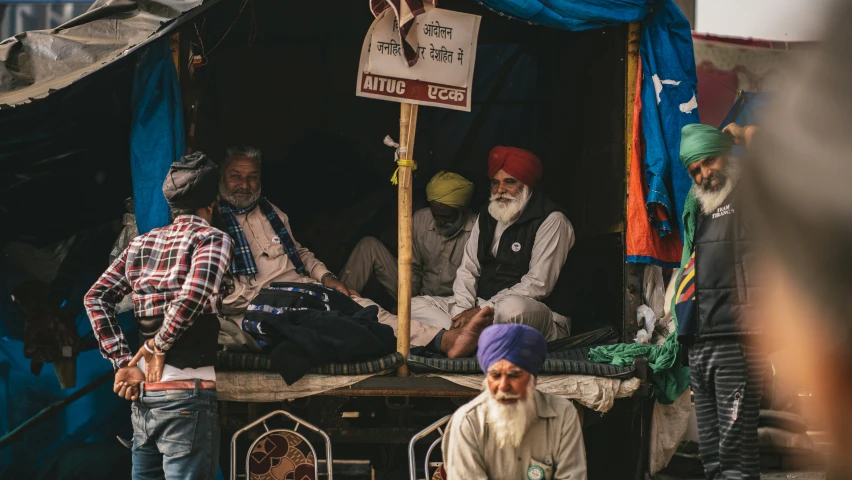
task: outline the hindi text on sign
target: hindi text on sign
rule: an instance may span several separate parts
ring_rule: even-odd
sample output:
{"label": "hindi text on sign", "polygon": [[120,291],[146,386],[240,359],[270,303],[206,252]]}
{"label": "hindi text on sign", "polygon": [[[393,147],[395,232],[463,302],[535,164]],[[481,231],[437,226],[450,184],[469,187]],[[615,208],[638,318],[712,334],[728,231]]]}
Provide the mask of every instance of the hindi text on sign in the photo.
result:
{"label": "hindi text on sign", "polygon": [[423,30],[425,35],[432,37],[446,39],[452,39],[452,28],[446,27],[441,26],[439,22],[436,19],[434,22],[425,25]]}
{"label": "hindi text on sign", "polygon": [[406,55],[407,46],[402,43],[399,36],[400,31],[392,10],[386,10],[377,17],[366,37],[362,49],[356,92],[359,96],[467,111],[471,110],[471,87],[476,55],[476,46],[480,20],[478,16],[436,8],[417,16],[409,33],[419,37],[411,43],[418,61],[413,66],[409,64]]}
{"label": "hindi text on sign", "polygon": [[465,90],[437,86],[433,85],[429,85],[428,90],[428,97],[432,100],[450,101],[459,103],[463,103],[465,100]]}

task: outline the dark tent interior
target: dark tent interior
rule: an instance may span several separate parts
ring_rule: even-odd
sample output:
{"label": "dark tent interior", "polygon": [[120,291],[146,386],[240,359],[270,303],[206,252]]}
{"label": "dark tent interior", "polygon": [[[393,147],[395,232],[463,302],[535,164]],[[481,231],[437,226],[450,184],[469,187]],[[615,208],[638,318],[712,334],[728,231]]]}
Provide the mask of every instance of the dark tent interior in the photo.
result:
{"label": "dark tent interior", "polygon": [[[381,143],[385,135],[398,136],[399,104],[354,96],[361,42],[372,20],[369,10],[356,2],[337,3],[319,18],[313,4],[270,2],[249,3],[237,23],[233,23],[242,3],[231,1],[181,29],[181,59],[206,52],[205,65],[189,73],[188,62],[182,61],[180,74],[186,110],[197,108],[197,121],[188,144],[220,159],[230,144],[253,144],[264,152],[263,193],[289,215],[297,239],[333,269],[339,271],[356,241],[371,234],[383,240],[392,252],[396,250],[396,189],[388,180],[394,169],[392,149]],[[565,209],[578,237],[551,301],[554,308],[575,318],[576,332],[601,323],[621,328],[623,296],[623,248],[620,232],[624,216],[625,169],[624,156],[624,51],[626,27],[614,27],[576,34],[533,26],[499,16],[469,1],[444,1],[440,7],[483,15],[474,78],[472,113],[428,107],[420,108],[414,157],[419,166],[415,174],[415,208],[425,206],[424,186],[435,172],[450,169],[475,181],[477,209],[487,198],[486,158],[494,145],[518,146],[537,153],[546,167],[540,188]]]}
{"label": "dark tent interior", "polygon": [[[334,271],[340,271],[356,241],[368,235],[379,237],[392,252],[396,250],[397,190],[388,180],[394,169],[392,149],[382,144],[383,137],[399,135],[399,104],[355,96],[355,81],[363,37],[373,19],[365,2],[333,2],[320,11],[315,2],[223,1],[179,27],[179,64],[188,146],[221,161],[229,144],[253,144],[264,153],[263,193],[289,215],[295,238],[310,249]],[[487,200],[486,158],[494,145],[509,145],[532,150],[543,160],[545,172],[539,188],[565,209],[577,238],[550,302],[554,310],[572,317],[575,334],[608,324],[622,330],[624,318],[625,90],[626,25],[576,33],[544,28],[509,19],[467,0],[442,0],[440,7],[482,15],[470,113],[421,106],[415,148],[415,208],[425,207],[424,185],[440,169],[461,173],[476,183],[475,209]],[[23,314],[9,296],[18,284],[37,275],[39,265],[33,258],[47,258],[58,249],[68,250],[50,287],[50,300],[80,314],[84,292],[107,265],[109,252],[119,233],[126,200],[132,193],[129,159],[131,88],[136,55],[113,63],[94,74],[40,100],[0,112],[0,249],[0,270],[6,289],[0,297],[0,334],[20,339],[23,335]],[[621,446],[591,430],[586,438],[630,451],[627,438]],[[364,294],[393,309],[377,284]],[[36,429],[32,434],[53,439],[62,426]],[[628,420],[629,412],[612,412],[609,421]],[[202,55],[202,65],[191,67],[191,55]],[[93,423],[90,432],[113,430]],[[29,405],[33,415],[45,402]]]}
{"label": "dark tent interior", "polygon": [[[388,180],[394,168],[391,149],[381,143],[384,136],[398,133],[399,104],[354,96],[360,45],[372,18],[367,8],[354,2],[340,2],[318,19],[314,8],[307,3],[223,2],[181,27],[180,77],[185,107],[189,146],[220,160],[229,144],[250,143],[264,151],[264,194],[288,213],[297,239],[333,269],[339,271],[354,243],[367,234],[380,237],[393,252],[396,248],[396,189]],[[567,211],[577,238],[551,302],[555,309],[573,317],[577,333],[603,323],[622,329],[624,263],[622,239],[625,183],[624,148],[624,26],[574,33],[532,26],[496,15],[470,2],[447,1],[441,7],[483,15],[474,80],[473,109],[470,113],[426,107],[420,109],[415,150],[415,207],[425,206],[424,187],[433,174],[443,169],[459,172],[476,182],[475,207],[487,199],[486,158],[493,145],[512,145],[536,152],[546,167],[540,188]],[[0,118],[4,132],[0,154],[0,217],[3,245],[15,240],[42,249],[74,235],[99,242],[86,247],[68,275],[79,275],[79,268],[101,271],[131,188],[128,160],[129,97],[133,63],[123,60],[40,101],[4,111]],[[189,51],[204,55],[204,65],[189,71]],[[53,297],[66,298],[67,288]]]}

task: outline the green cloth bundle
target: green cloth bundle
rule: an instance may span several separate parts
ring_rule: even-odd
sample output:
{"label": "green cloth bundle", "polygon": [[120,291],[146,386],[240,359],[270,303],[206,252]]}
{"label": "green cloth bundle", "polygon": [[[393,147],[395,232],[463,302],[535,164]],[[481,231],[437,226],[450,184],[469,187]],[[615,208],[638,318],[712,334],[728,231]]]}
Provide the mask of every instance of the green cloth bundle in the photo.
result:
{"label": "green cloth bundle", "polygon": [[651,371],[651,381],[655,388],[655,395],[658,401],[663,404],[671,404],[680,396],[690,383],[689,368],[685,366],[677,364],[680,345],[677,340],[677,330],[668,336],[662,345],[650,345],[637,343],[606,345],[592,348],[589,353],[589,360],[598,363],[607,363],[619,366],[631,365],[635,357],[645,355],[648,359],[648,365]]}

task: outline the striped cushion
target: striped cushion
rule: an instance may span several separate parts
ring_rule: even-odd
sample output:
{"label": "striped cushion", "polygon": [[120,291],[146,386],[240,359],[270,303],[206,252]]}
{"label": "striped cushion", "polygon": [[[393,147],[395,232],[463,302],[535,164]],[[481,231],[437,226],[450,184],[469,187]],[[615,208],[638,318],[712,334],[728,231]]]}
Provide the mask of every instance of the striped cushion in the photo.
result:
{"label": "striped cushion", "polygon": [[561,360],[588,361],[589,357],[589,352],[592,347],[588,346],[575,348],[564,350],[548,353],[546,357],[548,359]]}
{"label": "striped cushion", "polygon": [[[310,369],[308,373],[332,375],[355,375],[377,373],[398,367],[404,364],[402,354],[395,352],[391,354],[377,359],[351,363],[334,363]],[[239,353],[224,351],[217,352],[216,370],[251,370],[268,371],[272,370],[270,357],[266,354],[244,353]]]}
{"label": "striped cushion", "polygon": [[481,373],[478,362],[476,358],[457,358],[453,359],[442,357],[430,358],[409,354],[407,361],[408,366],[412,371],[420,373]]}
{"label": "striped cushion", "polygon": [[550,374],[560,374],[583,375],[621,379],[634,377],[635,369],[632,365],[626,366],[617,366],[609,364],[597,363],[586,361],[569,360],[565,359],[546,359],[541,373]]}
{"label": "striped cushion", "polygon": [[616,343],[618,339],[618,332],[612,327],[606,327],[553,341],[547,343],[548,352],[552,352],[577,348],[577,347],[602,345]]}
{"label": "striped cushion", "polygon": [[[612,378],[633,378],[635,370],[633,366],[615,366],[608,364],[601,364],[588,361],[588,353],[591,347],[582,347],[574,349],[548,353],[541,373],[548,374],[566,374],[587,375]],[[430,358],[413,355],[409,355],[407,362],[412,371],[423,373],[482,373],[476,358],[462,358],[458,359],[440,358]]]}

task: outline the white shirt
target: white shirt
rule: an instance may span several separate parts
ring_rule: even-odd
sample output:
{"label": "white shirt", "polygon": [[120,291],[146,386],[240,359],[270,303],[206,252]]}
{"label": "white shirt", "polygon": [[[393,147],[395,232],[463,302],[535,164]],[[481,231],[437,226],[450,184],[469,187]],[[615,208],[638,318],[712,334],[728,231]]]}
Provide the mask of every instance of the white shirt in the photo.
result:
{"label": "white shirt", "polygon": [[470,480],[540,478],[544,480],[586,480],[587,470],[582,430],[577,410],[571,401],[555,395],[535,391],[536,414],[529,427],[520,446],[500,448],[495,442],[487,420],[486,403],[490,392],[486,391],[458,409],[451,418],[442,441],[444,464],[448,478]]}
{"label": "white shirt", "polygon": [[[167,364],[164,367],[162,376],[160,380],[162,382],[185,380],[192,380],[197,379],[201,380],[216,381],[215,371],[213,366],[208,366],[197,368],[188,368],[180,369]],[[138,363],[138,367],[145,373],[145,361],[143,356]]]}
{"label": "white shirt", "polygon": [[424,208],[414,213],[412,223],[412,289],[413,295],[448,296],[452,294],[452,288],[456,273],[462,261],[465,246],[476,221],[477,215],[473,213],[469,213],[464,225],[458,233],[449,239],[437,231],[436,223],[429,208]]}
{"label": "white shirt", "polygon": [[[518,295],[540,300],[550,295],[559,277],[560,272],[575,241],[573,227],[565,215],[560,212],[552,212],[542,223],[536,233],[529,270],[518,283],[497,293],[494,297],[478,304],[477,285],[481,270],[477,254],[478,250],[479,222],[474,225],[463,256],[462,263],[457,272],[454,284],[454,305],[451,312],[452,317],[475,306],[486,307],[493,307],[493,303],[508,295]],[[497,247],[503,233],[509,225],[498,221],[492,245],[492,253],[496,255]]]}

